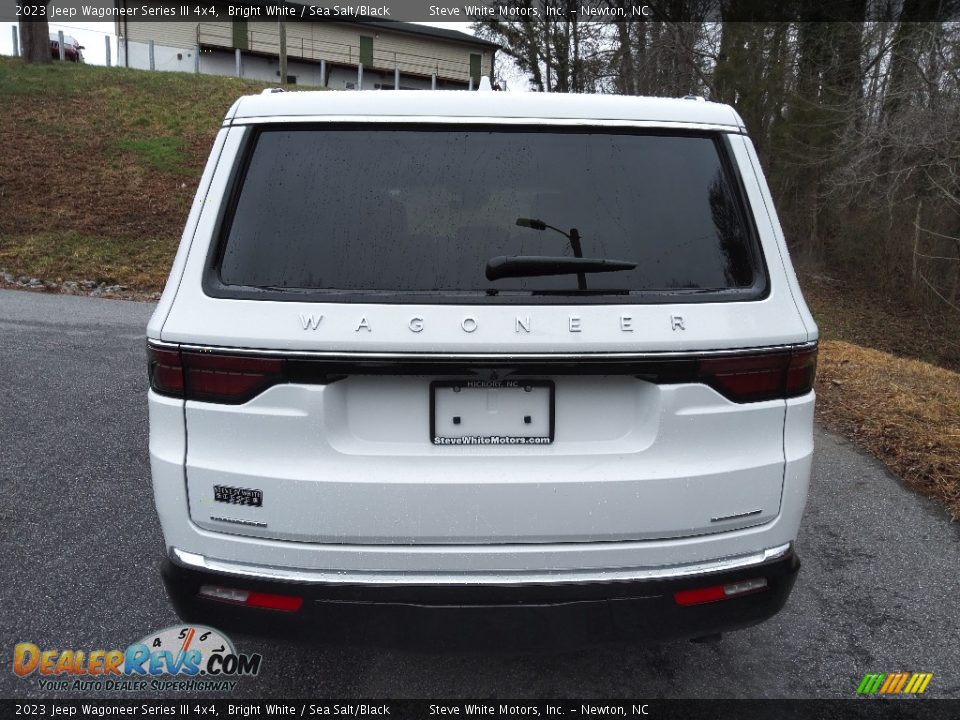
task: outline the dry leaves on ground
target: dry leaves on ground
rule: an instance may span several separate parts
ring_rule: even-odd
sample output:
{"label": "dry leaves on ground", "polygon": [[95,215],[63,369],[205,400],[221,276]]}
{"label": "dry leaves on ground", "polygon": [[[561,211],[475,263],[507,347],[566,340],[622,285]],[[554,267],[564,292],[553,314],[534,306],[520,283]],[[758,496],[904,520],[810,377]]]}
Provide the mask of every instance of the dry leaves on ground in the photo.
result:
{"label": "dry leaves on ground", "polygon": [[848,437],[873,453],[920,492],[944,502],[954,519],[960,519],[960,373],[918,361],[840,341],[824,341],[820,348],[817,385],[818,391],[817,416],[822,423]]}

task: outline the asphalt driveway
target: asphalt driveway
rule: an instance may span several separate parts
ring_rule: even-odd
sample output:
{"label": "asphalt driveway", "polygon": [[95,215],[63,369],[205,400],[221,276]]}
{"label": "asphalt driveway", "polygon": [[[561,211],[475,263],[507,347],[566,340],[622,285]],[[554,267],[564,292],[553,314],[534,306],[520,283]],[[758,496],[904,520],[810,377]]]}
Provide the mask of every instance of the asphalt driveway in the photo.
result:
{"label": "asphalt driveway", "polygon": [[[328,648],[234,637],[240,651],[264,654],[261,676],[241,683],[234,696],[302,697],[852,697],[865,672],[921,671],[935,673],[926,696],[960,698],[960,585],[960,524],[951,524],[941,508],[909,491],[877,462],[835,436],[819,430],[813,485],[798,547],[804,566],[787,608],[767,624],[729,635],[719,644],[672,643],[656,647],[610,646],[566,652],[511,651],[450,653],[362,648]],[[47,648],[119,648],[176,621],[163,593],[157,569],[163,542],[152,504],[147,453],[146,382],[143,335],[152,304],[0,290],[0,539],[3,562],[0,602],[0,697],[41,696],[34,679],[19,679],[9,669],[15,643],[28,641]]]}

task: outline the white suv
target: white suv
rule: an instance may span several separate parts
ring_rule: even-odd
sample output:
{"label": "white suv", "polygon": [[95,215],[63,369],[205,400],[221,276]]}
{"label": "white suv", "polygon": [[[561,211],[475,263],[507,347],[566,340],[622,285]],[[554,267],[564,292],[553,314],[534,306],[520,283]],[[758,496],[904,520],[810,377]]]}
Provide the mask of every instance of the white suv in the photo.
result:
{"label": "white suv", "polygon": [[817,329],[802,297],[756,153],[735,110],[701,100],[476,92],[302,92],[244,97],[231,108],[215,141],[164,293],[148,327],[150,447],[154,492],[166,543],[165,582],[181,617],[250,630],[297,628],[379,602],[408,620],[454,605],[517,610],[579,604],[608,618],[617,633],[652,638],[705,636],[766,620],[784,605],[800,565],[793,548],[806,498],[811,462]]}

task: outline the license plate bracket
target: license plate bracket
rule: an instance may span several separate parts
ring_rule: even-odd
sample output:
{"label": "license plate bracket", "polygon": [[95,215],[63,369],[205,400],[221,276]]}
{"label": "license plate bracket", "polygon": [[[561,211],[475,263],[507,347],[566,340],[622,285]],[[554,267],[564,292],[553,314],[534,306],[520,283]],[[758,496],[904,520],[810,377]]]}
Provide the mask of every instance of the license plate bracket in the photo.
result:
{"label": "license plate bracket", "polygon": [[555,387],[552,380],[477,380],[434,380],[430,385],[430,439],[433,444],[444,446],[485,445],[500,446],[549,445],[554,441],[555,418]]}

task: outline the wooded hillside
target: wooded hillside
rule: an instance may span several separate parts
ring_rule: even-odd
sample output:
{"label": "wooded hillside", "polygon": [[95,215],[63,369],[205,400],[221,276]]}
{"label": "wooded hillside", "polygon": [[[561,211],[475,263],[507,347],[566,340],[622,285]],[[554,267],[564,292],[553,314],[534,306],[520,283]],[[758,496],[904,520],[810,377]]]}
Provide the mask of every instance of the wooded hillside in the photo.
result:
{"label": "wooded hillside", "polygon": [[[800,266],[836,277],[854,278],[931,311],[953,313],[960,323],[960,22],[947,22],[949,2],[848,0],[797,3],[795,11],[779,9],[776,22],[716,22],[748,15],[751,0],[676,0],[653,5],[662,16],[619,23],[570,20],[511,22],[486,21],[475,24],[477,33],[502,43],[536,90],[675,96],[693,94],[734,105],[746,122],[768,174],[794,258]],[[628,8],[627,0],[607,0],[598,4]]]}

